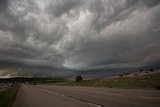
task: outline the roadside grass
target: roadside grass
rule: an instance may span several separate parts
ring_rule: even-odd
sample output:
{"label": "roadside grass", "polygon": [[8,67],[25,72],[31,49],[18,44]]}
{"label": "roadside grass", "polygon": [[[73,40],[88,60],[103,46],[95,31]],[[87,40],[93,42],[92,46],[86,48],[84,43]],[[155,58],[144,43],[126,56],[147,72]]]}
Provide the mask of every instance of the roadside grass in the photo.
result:
{"label": "roadside grass", "polygon": [[58,85],[62,85],[77,86],[85,86],[98,87],[115,88],[128,88],[145,89],[158,89],[160,86],[160,72],[156,72],[158,73],[153,73],[144,75],[140,75],[130,76],[122,77],[106,78],[108,77],[101,79],[93,79],[85,80],[77,82],[76,82],[72,80],[58,84]]}
{"label": "roadside grass", "polygon": [[12,86],[8,89],[3,91],[0,91],[0,107],[6,107],[10,105],[17,93],[19,88],[19,86]]}

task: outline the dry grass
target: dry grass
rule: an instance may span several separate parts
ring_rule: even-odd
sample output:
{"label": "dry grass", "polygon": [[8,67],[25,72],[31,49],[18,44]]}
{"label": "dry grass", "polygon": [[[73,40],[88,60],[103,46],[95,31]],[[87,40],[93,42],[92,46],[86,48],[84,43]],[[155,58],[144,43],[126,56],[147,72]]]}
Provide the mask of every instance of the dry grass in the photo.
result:
{"label": "dry grass", "polygon": [[149,89],[157,89],[157,85],[159,88],[160,84],[160,72],[155,72],[157,73],[150,73],[143,75],[127,76],[123,77],[107,78],[108,77],[101,79],[96,79],[84,80],[79,82],[71,81],[64,82],[59,85],[63,85],[80,86],[86,86],[99,87],[116,88],[132,88]]}

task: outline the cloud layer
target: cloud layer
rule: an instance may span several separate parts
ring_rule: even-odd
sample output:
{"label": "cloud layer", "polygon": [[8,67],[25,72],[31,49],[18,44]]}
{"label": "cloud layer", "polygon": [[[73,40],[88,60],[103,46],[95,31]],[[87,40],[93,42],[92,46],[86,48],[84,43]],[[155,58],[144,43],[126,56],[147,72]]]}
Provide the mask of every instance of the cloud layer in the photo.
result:
{"label": "cloud layer", "polygon": [[160,35],[160,5],[159,0],[44,0],[1,0],[0,3],[0,69],[13,68],[23,68],[29,75],[65,75],[74,73],[74,70],[111,69],[134,68],[152,66],[159,67],[160,61]]}

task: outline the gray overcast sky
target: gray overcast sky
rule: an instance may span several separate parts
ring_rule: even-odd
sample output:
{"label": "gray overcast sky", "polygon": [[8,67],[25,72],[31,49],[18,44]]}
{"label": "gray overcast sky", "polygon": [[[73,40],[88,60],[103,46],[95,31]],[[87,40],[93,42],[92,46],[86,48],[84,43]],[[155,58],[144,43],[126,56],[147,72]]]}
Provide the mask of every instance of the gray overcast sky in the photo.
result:
{"label": "gray overcast sky", "polygon": [[138,68],[150,66],[159,66],[160,62],[160,0],[0,0],[0,75],[38,75],[36,76],[51,75],[56,76],[63,75],[67,75],[83,70],[115,69]]}

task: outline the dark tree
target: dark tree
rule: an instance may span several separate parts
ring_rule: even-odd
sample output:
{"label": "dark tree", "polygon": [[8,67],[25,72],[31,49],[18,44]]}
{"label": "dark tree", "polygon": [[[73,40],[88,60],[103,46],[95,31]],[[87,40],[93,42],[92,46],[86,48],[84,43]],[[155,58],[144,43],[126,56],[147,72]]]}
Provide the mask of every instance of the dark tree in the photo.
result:
{"label": "dark tree", "polygon": [[160,86],[156,86],[157,90],[160,90]]}
{"label": "dark tree", "polygon": [[121,74],[120,77],[123,77],[123,74]]}
{"label": "dark tree", "polygon": [[143,69],[140,69],[140,71],[143,71]]}
{"label": "dark tree", "polygon": [[81,81],[83,80],[82,76],[78,75],[77,77],[76,75],[76,82]]}
{"label": "dark tree", "polygon": [[152,69],[148,69],[148,71],[153,72],[155,70]]}
{"label": "dark tree", "polygon": [[133,75],[139,75],[137,73]]}

